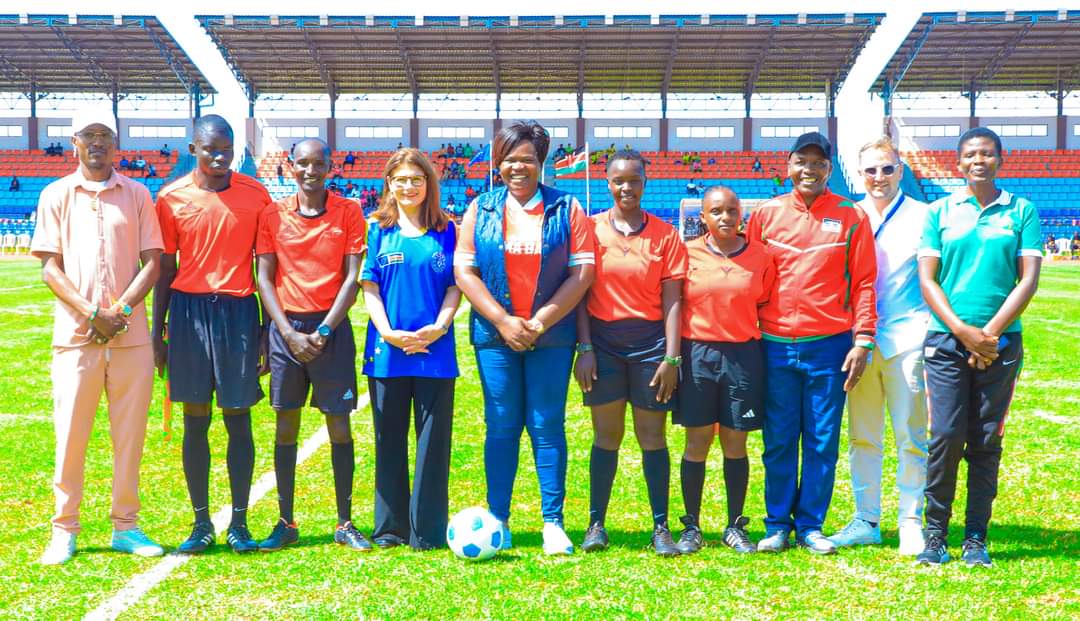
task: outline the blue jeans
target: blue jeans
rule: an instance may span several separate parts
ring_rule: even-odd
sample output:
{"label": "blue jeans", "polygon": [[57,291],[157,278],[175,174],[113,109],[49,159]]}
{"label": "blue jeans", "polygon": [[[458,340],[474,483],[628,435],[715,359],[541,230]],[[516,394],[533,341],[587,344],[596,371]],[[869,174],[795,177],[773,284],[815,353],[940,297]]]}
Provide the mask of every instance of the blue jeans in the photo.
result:
{"label": "blue jeans", "polygon": [[573,352],[572,347],[556,347],[516,352],[507,347],[477,348],[476,358],[483,391],[486,429],[485,450],[485,469],[488,489],[487,498],[490,510],[495,517],[504,521],[509,519],[512,493],[517,470],[521,432],[526,428],[530,436],[540,489],[543,518],[545,522],[562,522],[567,462],[567,448],[565,432],[565,409]]}
{"label": "blue jeans", "polygon": [[[820,340],[796,343],[765,342],[767,385],[765,418],[763,431],[765,480],[766,527],[767,533],[795,531],[800,539],[809,531],[821,530],[832,498],[845,396],[843,385],[847,374],[840,370],[852,343],[851,334],[843,333]],[[799,464],[800,439],[802,448],[801,479]]]}

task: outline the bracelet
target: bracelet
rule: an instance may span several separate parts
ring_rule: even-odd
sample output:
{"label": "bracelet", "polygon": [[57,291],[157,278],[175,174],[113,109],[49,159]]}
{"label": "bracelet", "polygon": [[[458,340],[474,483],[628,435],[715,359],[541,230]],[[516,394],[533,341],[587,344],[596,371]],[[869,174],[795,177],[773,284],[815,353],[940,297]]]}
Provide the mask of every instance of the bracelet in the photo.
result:
{"label": "bracelet", "polygon": [[100,308],[98,305],[95,305],[94,309],[89,316],[89,321],[92,322],[95,320],[98,315]]}
{"label": "bracelet", "polygon": [[576,346],[576,353],[580,354],[592,352],[594,351],[593,345],[586,343],[578,343]]}
{"label": "bracelet", "polygon": [[663,361],[672,366],[677,367],[681,366],[682,356],[671,357],[664,354]]}
{"label": "bracelet", "polygon": [[861,340],[854,343],[858,347],[864,348],[870,351],[874,351],[875,345],[873,341]]}

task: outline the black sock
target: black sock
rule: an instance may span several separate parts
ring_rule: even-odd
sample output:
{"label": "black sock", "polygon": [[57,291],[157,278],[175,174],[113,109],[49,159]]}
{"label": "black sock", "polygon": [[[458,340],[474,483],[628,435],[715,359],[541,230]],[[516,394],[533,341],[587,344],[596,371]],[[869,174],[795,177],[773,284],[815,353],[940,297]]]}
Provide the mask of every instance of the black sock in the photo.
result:
{"label": "black sock", "polygon": [[208,432],[211,422],[211,416],[198,416],[184,415],[184,433],[182,449],[182,461],[184,473],[196,521],[210,521],[208,502],[208,484],[210,465],[210,454],[208,440]]}
{"label": "black sock", "polygon": [[335,490],[339,526],[351,520],[351,508],[353,481],[355,466],[354,443],[331,443],[331,457]]}
{"label": "black sock", "polygon": [[687,517],[693,525],[698,525],[700,513],[706,469],[706,462],[699,462],[689,461],[684,457],[681,462],[681,488]]}
{"label": "black sock", "polygon": [[649,500],[653,515],[654,525],[666,525],[668,511],[670,476],[670,460],[668,447],[654,450],[642,450],[643,469],[647,487]]}
{"label": "black sock", "polygon": [[246,518],[254,465],[254,445],[251,427],[250,413],[224,415],[223,417],[228,434],[227,462],[233,511],[229,527],[246,525]]}
{"label": "black sock", "polygon": [[607,450],[594,445],[591,450],[590,461],[590,512],[589,523],[603,523],[606,518],[606,513],[618,465],[618,450]]}
{"label": "black sock", "polygon": [[294,522],[294,514],[293,516],[296,472],[297,444],[284,445],[278,444],[275,446],[274,461],[275,474],[277,481],[279,510],[281,518],[290,524]]}
{"label": "black sock", "polygon": [[738,517],[742,516],[747,491],[749,474],[749,461],[748,457],[732,459],[725,457],[723,463],[725,488],[727,500],[728,527],[734,526]]}

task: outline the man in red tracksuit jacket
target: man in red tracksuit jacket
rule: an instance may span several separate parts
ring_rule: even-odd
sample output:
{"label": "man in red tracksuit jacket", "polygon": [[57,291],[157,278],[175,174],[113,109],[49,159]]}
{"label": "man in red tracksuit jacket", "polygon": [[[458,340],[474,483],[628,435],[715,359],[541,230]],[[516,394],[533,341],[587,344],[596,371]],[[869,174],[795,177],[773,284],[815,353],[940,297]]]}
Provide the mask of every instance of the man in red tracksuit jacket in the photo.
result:
{"label": "man in red tracksuit jacket", "polygon": [[[865,216],[852,201],[827,190],[831,168],[832,146],[824,135],[814,132],[800,136],[789,154],[788,171],[794,190],[762,204],[749,219],[747,238],[764,244],[776,261],[777,273],[771,297],[759,314],[767,364],[767,396],[763,434],[765,475],[766,537],[757,544],[760,552],[778,552],[788,547],[788,537],[794,529],[798,544],[817,554],[835,553],[835,546],[820,533],[832,496],[845,395],[858,381],[873,347],[876,321],[875,295],[876,261],[873,236]],[[802,450],[801,478],[799,464],[800,439]]]}

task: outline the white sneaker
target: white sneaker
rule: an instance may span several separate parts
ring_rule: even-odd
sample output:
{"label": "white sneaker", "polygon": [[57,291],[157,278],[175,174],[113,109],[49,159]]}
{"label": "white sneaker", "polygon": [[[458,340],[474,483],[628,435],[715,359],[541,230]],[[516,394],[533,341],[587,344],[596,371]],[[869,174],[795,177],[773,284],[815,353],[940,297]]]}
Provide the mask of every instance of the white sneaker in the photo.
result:
{"label": "white sneaker", "polygon": [[842,530],[828,538],[836,547],[847,547],[859,545],[876,545],[882,543],[880,528],[879,526],[873,526],[868,522],[859,518],[853,518]]}
{"label": "white sneaker", "polygon": [[70,560],[75,553],[76,549],[76,534],[58,530],[54,530],[49,544],[39,559],[39,563],[43,565],[60,565]]}
{"label": "white sneaker", "polygon": [[925,549],[925,541],[923,531],[920,524],[902,524],[899,529],[899,554],[905,556],[915,556],[922,553]]}
{"label": "white sneaker", "polygon": [[546,555],[570,555],[574,553],[574,548],[573,544],[565,532],[561,524],[554,522],[545,522],[542,533],[543,539],[543,550]]}

